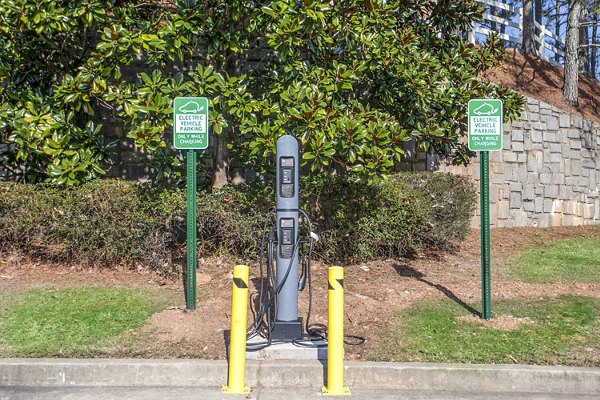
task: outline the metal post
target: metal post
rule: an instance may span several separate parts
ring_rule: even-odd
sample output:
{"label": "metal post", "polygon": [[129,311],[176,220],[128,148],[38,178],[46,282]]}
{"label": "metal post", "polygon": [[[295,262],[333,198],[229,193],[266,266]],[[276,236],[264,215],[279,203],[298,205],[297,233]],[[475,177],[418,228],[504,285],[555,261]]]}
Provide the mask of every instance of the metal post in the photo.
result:
{"label": "metal post", "polygon": [[196,310],[196,265],[197,261],[196,256],[196,225],[197,221],[196,212],[196,150],[187,150],[187,185],[186,189],[187,207],[186,236],[187,241],[186,250],[186,310]]}
{"label": "metal post", "polygon": [[242,265],[235,265],[233,272],[231,328],[230,335],[229,360],[228,377],[228,385],[222,388],[222,393],[233,394],[250,394],[250,387],[245,386],[246,341],[246,335],[248,304],[248,286],[249,270],[248,266]]}
{"label": "metal post", "polygon": [[328,269],[328,339],[327,386],[322,389],[322,394],[335,396],[342,395],[349,395],[350,391],[348,387],[344,387],[344,299],[343,268],[338,266],[333,266]]}
{"label": "metal post", "polygon": [[489,151],[481,151],[480,170],[480,223],[481,245],[482,290],[482,318],[488,320],[491,318],[491,274],[490,270],[491,266],[490,247],[490,225],[489,194]]}

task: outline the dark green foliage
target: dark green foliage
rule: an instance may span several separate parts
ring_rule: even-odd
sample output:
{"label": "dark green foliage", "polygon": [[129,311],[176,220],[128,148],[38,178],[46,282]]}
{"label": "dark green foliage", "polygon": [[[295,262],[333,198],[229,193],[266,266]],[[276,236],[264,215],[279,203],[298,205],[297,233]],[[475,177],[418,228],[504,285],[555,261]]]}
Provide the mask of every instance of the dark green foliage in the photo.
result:
{"label": "dark green foliage", "polygon": [[0,165],[12,180],[27,182],[49,182],[59,185],[72,185],[91,180],[105,173],[103,167],[108,160],[113,144],[108,141],[93,117],[99,108],[98,93],[107,89],[106,82],[98,79],[84,69],[100,30],[116,23],[120,19],[115,12],[105,13],[115,3],[107,0],[80,0],[61,2],[50,0],[8,0],[0,2]]}
{"label": "dark green foliage", "polygon": [[[210,99],[209,127],[246,167],[262,172],[270,168],[277,138],[290,133],[301,141],[303,165],[315,173],[332,172],[353,174],[370,183],[386,179],[402,156],[404,142],[414,137],[420,148],[450,158],[456,163],[467,163],[472,155],[460,138],[466,134],[466,104],[471,98],[492,97],[504,99],[505,123],[518,117],[525,99],[504,86],[479,80],[480,73],[500,62],[505,52],[497,36],[491,35],[486,43],[477,47],[461,37],[482,14],[483,7],[474,0],[317,1],[271,0],[258,2],[177,0],[169,2],[153,1],[76,0],[65,2],[50,0],[3,0],[0,4],[0,165],[12,180],[31,183],[44,182],[61,186],[78,185],[103,175],[113,149],[99,116],[107,112],[124,122],[126,134],[161,178],[180,179],[181,166],[168,141],[172,126],[172,99],[178,96],[205,96]],[[134,77],[122,72],[133,63],[147,69]],[[190,70],[182,71],[179,64],[189,64]]]}
{"label": "dark green foliage", "polygon": [[[121,181],[101,180],[65,190],[59,190],[49,187],[6,183],[0,184],[0,252],[14,251],[34,257],[101,266],[142,264],[165,272],[173,271],[173,259],[185,245],[185,192],[159,189]],[[313,221],[313,230],[322,237],[314,251],[317,258],[330,262],[410,255],[426,248],[448,248],[466,234],[474,203],[474,190],[466,179],[446,174],[401,174],[388,181],[371,185],[342,176],[333,177],[325,176],[304,180],[301,203]],[[274,202],[273,183],[257,181],[237,187],[227,187],[213,193],[198,193],[198,247],[200,256],[223,254],[249,262],[255,260],[264,221]]]}

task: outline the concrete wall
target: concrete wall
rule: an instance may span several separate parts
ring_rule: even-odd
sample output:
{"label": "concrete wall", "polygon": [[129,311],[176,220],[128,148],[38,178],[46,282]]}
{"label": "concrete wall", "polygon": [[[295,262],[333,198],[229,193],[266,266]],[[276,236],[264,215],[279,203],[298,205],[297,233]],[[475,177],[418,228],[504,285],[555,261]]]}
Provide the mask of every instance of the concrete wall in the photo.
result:
{"label": "concrete wall", "polygon": [[[600,200],[598,187],[600,162],[595,159],[600,153],[600,124],[589,121],[533,99],[529,99],[520,120],[504,125],[504,144],[502,152],[490,152],[490,197],[491,225],[497,227],[508,227],[578,225],[592,224],[600,221]],[[456,167],[439,164],[439,170],[472,176],[479,188],[479,159],[467,167]],[[479,214],[473,220],[473,226],[479,226]]]}

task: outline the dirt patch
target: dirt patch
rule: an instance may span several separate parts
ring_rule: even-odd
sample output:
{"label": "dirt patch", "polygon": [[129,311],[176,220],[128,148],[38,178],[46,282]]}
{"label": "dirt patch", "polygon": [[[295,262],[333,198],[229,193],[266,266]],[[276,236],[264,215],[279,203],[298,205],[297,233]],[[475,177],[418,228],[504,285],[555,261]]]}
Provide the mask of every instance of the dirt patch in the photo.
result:
{"label": "dirt patch", "polygon": [[71,265],[55,262],[44,262],[13,254],[8,255],[0,255],[0,290],[9,289],[30,289],[52,287],[65,287],[86,285],[121,286],[131,287],[140,286],[164,286],[171,282],[172,289],[180,287],[175,281],[166,279],[158,274],[150,272],[144,268],[127,268],[123,267],[109,268],[97,268]]}
{"label": "dirt patch", "polygon": [[542,59],[531,56],[525,56],[515,49],[508,49],[508,59],[499,66],[485,72],[482,77],[494,83],[500,83],[527,96],[547,103],[574,114],[578,114],[589,120],[600,122],[600,83],[595,79],[585,74],[579,74],[579,107],[572,107],[565,102],[562,92],[564,81],[564,69]]}
{"label": "dirt patch", "polygon": [[523,325],[532,324],[533,322],[530,318],[526,317],[523,318],[515,317],[511,315],[500,315],[494,316],[494,318],[490,320],[484,320],[477,316],[473,315],[466,316],[462,316],[458,318],[460,321],[470,323],[486,328],[490,328],[498,330],[507,331],[512,331],[516,330]]}
{"label": "dirt patch", "polygon": [[[45,264],[19,257],[0,257],[0,290],[101,285],[132,287],[148,287],[168,292],[174,300],[170,308],[153,316],[145,327],[132,335],[145,340],[138,340],[134,348],[127,349],[125,356],[173,358],[184,357],[224,359],[231,315],[232,262],[219,258],[198,260],[198,306],[195,312],[184,312],[185,300],[182,279],[167,279],[145,271],[118,269],[87,269],[58,264]],[[347,334],[365,337],[366,343],[361,346],[346,346],[347,359],[364,359],[368,349],[376,343],[380,332],[392,326],[395,313],[420,300],[447,298],[462,306],[478,319],[481,290],[479,247],[479,232],[474,230],[454,253],[443,253],[409,259],[392,259],[345,266],[345,330]],[[506,276],[502,269],[507,257],[522,249],[565,238],[600,236],[600,226],[579,227],[492,229],[492,299],[536,299],[554,297],[567,293],[600,298],[600,285],[583,283],[539,284],[522,282]],[[327,323],[327,265],[317,262],[313,265],[312,310],[309,323]],[[258,293],[258,265],[250,263],[250,294]],[[299,295],[299,314],[306,321],[309,299],[307,289]],[[492,314],[492,323],[510,326],[510,320],[497,320],[503,317]],[[249,312],[249,322],[254,318]]]}

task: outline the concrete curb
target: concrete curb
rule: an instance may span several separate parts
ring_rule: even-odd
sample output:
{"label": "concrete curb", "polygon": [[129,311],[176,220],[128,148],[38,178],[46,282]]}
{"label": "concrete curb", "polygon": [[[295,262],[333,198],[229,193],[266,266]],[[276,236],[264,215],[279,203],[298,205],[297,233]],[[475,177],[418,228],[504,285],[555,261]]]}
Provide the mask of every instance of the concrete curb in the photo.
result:
{"label": "concrete curb", "polygon": [[[346,362],[346,385],[352,388],[379,389],[502,392],[523,392],[565,394],[600,394],[600,368],[558,367],[548,366],[437,364]],[[208,387],[220,386],[226,383],[227,365],[226,361],[197,360],[77,359],[1,359],[0,364],[0,386],[175,386]],[[276,360],[262,361],[248,360],[246,370],[246,383],[253,387],[274,388],[291,387],[306,388],[323,386],[326,374],[326,366],[318,361],[292,361]]]}

